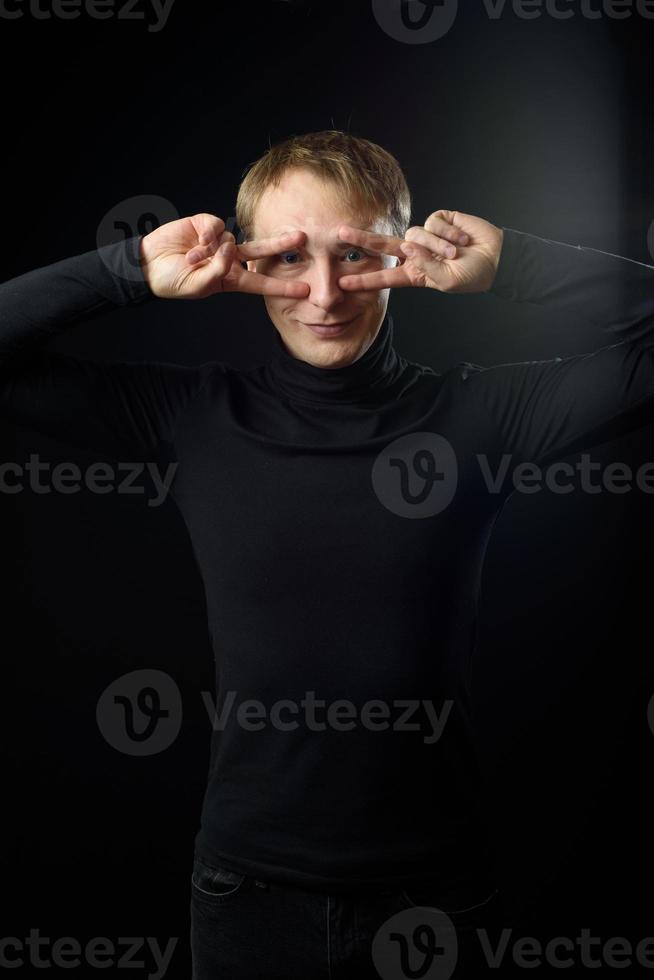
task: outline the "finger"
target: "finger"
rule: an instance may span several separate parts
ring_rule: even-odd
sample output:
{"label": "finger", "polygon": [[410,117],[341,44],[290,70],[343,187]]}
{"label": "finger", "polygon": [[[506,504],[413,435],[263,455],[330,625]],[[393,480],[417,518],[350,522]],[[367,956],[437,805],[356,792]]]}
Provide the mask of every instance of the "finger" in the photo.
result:
{"label": "finger", "polygon": [[406,242],[401,247],[403,256],[410,254],[406,250],[406,243],[417,244],[422,246],[431,253],[448,258],[455,258],[457,254],[457,249],[455,245],[420,227],[411,227],[406,234]]}
{"label": "finger", "polygon": [[218,251],[220,246],[225,243],[235,243],[235,239],[234,234],[228,231],[224,231],[218,238],[213,238],[208,244],[195,246],[185,254],[186,260],[191,264],[195,264],[211,258]]}
{"label": "finger", "polygon": [[465,245],[469,243],[469,235],[456,226],[455,219],[458,213],[449,211],[440,210],[431,214],[424,223],[424,229],[454,244]]}
{"label": "finger", "polygon": [[233,285],[226,283],[224,287],[228,290],[260,295],[276,296],[290,298],[306,298],[311,290],[308,284],[300,281],[287,281],[259,273],[243,270]]}
{"label": "finger", "polygon": [[277,236],[250,242],[245,242],[238,245],[239,254],[244,260],[271,256],[305,243],[307,233],[297,230]]}
{"label": "finger", "polygon": [[194,280],[203,290],[210,290],[218,292],[223,290],[222,282],[232,267],[235,257],[235,242],[225,241],[220,246],[212,257],[190,273]]}
{"label": "finger", "polygon": [[384,269],[370,273],[352,274],[340,277],[338,281],[339,288],[346,291],[367,290],[379,290],[392,287],[403,287],[412,285],[411,280],[404,266]]}
{"label": "finger", "polygon": [[341,225],[338,232],[339,239],[347,243],[360,246],[380,255],[394,255],[402,259],[403,255],[399,249],[402,239],[395,236],[390,236],[364,230],[348,225]]}
{"label": "finger", "polygon": [[428,249],[418,244],[413,242],[404,244],[403,249],[410,258],[410,268],[411,278],[414,285],[425,285],[432,282],[437,289],[451,280],[453,271],[448,258],[440,255],[435,255]]}
{"label": "finger", "polygon": [[223,220],[217,216],[209,213],[199,213],[191,217],[191,222],[198,237],[198,245],[205,246],[218,240],[225,228],[225,224]]}

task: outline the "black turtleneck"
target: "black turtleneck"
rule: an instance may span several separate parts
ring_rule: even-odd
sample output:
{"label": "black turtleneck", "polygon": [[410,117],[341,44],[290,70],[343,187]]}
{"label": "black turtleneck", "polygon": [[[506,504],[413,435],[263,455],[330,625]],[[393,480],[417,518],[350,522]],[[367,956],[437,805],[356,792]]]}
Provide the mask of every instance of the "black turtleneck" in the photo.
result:
{"label": "black turtleneck", "polygon": [[573,357],[487,367],[462,362],[442,375],[396,354],[389,315],[368,351],[347,368],[323,369],[295,359],[275,334],[270,362],[244,371],[216,361],[193,367],[164,363],[99,364],[44,350],[45,341],[70,324],[106,309],[152,298],[144,281],[132,281],[138,239],[72,258],[5,283],[0,290],[0,404],[4,418],[126,461],[157,454],[179,463],[171,491],[187,527],[203,581],[216,663],[217,707],[226,717],[213,734],[210,771],[196,846],[200,856],[236,870],[329,891],[414,885],[429,879],[443,909],[488,893],[489,873],[481,814],[469,687],[482,562],[490,531],[512,484],[492,494],[484,482],[480,453],[493,473],[503,458],[544,463],[631,429],[654,417],[654,269],[648,265],[507,230],[493,293],[506,299],[572,310],[608,332],[609,346]]}
{"label": "black turtleneck", "polygon": [[397,395],[406,385],[407,362],[396,351],[393,344],[393,328],[390,316],[386,316],[370,346],[358,360],[347,366],[325,369],[295,358],[288,350],[279,332],[275,330],[273,336],[272,355],[268,367],[267,379],[270,387],[277,391],[281,397],[316,405],[324,403],[332,404],[336,401],[342,405],[364,404],[370,407]]}

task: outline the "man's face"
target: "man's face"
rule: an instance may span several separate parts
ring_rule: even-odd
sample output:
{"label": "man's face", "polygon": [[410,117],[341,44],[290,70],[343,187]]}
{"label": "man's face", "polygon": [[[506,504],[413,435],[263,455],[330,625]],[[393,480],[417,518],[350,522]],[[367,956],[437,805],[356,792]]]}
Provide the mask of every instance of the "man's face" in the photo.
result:
{"label": "man's face", "polygon": [[[285,279],[293,279],[307,283],[311,290],[303,299],[265,296],[268,313],[291,355],[318,367],[333,368],[346,366],[361,357],[374,341],[386,313],[390,289],[346,291],[339,288],[339,279],[347,274],[372,272],[396,264],[395,257],[377,255],[339,239],[338,230],[343,223],[361,228],[360,219],[340,197],[334,187],[307,170],[294,169],[284,175],[278,187],[270,187],[264,192],[256,212],[253,232],[255,240],[272,237],[287,231],[301,230],[308,236],[304,245],[278,255],[247,261],[250,270]],[[387,222],[379,221],[364,229],[388,235],[391,230]],[[343,324],[332,331],[318,329],[331,324]]]}

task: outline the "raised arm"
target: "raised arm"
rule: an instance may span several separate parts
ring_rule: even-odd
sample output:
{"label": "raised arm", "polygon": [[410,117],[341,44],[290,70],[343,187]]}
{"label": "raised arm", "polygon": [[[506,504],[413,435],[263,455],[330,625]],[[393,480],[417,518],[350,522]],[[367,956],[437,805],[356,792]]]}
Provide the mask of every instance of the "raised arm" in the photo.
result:
{"label": "raised arm", "polygon": [[0,285],[0,414],[4,419],[45,432],[58,439],[125,459],[138,458],[161,442],[171,440],[176,420],[212,374],[223,370],[221,363],[208,363],[195,367],[159,362],[126,362],[106,364],[44,350],[45,344],[62,331],[101,312],[155,298],[200,299],[227,290],[304,295],[308,287],[299,282],[291,284],[246,271],[243,265],[247,258],[297,243],[297,236],[285,236],[277,240],[237,246],[231,233],[225,231],[222,220],[213,215],[201,214],[166,224],[149,235],[79,255],[29,273]]}
{"label": "raised arm", "polygon": [[491,292],[514,302],[542,305],[552,309],[568,310],[612,335],[616,341],[625,340],[644,348],[654,346],[654,267],[613,254],[586,247],[553,241],[510,229],[504,229],[504,240],[500,262]]}
{"label": "raised arm", "polygon": [[551,241],[505,228],[502,254],[491,292],[513,302],[543,306],[554,316],[564,309],[598,326],[598,347],[591,352],[548,360],[504,364],[488,367],[465,363],[454,374],[453,382],[462,386],[481,414],[493,424],[499,453],[512,453],[515,459],[543,463],[604,442],[654,420],[654,267],[598,250]]}
{"label": "raised arm", "polygon": [[512,456],[515,462],[545,462],[611,438],[654,420],[654,267],[598,250],[551,241],[511,229],[498,227],[481,218],[456,211],[439,210],[429,215],[424,225],[411,227],[402,239],[345,226],[340,229],[340,237],[378,253],[396,256],[397,265],[375,272],[341,277],[340,288],[354,290],[394,287],[424,287],[447,293],[491,292],[513,302],[542,305],[555,317],[558,311],[565,309],[598,326],[598,350],[576,356],[485,367],[467,362],[448,373],[447,383],[455,385],[480,422],[480,451]]}
{"label": "raised arm", "polygon": [[132,238],[125,242],[76,256],[28,273],[0,286],[0,414],[3,419],[43,432],[59,440],[125,460],[139,459],[169,435],[177,414],[203,382],[208,368],[191,368],[173,364],[135,363],[104,364],[45,350],[45,343],[73,325],[106,311],[151,300],[155,296],[138,270],[140,238]]}

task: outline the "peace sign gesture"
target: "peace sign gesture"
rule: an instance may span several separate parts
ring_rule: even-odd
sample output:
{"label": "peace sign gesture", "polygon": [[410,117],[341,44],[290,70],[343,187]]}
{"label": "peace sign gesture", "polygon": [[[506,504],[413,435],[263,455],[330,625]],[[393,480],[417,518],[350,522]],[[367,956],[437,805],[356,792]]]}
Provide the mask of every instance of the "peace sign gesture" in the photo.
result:
{"label": "peace sign gesture", "polygon": [[344,290],[378,290],[390,287],[425,287],[455,293],[487,291],[493,283],[499,262],[504,231],[481,218],[455,211],[440,210],[430,215],[424,225],[411,227],[403,239],[361,230],[352,226],[343,225],[339,230],[339,238],[379,255],[395,255],[401,264],[374,272],[342,276],[338,285]]}
{"label": "peace sign gesture", "polygon": [[242,263],[248,260],[277,254],[282,251],[302,246],[306,240],[306,234],[300,231],[291,232],[272,238],[237,245],[233,234],[225,230],[225,222],[220,218],[207,212],[165,223],[143,238],[140,243],[141,267],[146,281],[155,295],[165,298],[204,298],[217,293],[237,291],[256,294],[300,298],[306,297],[310,291],[308,284],[298,281],[293,282],[247,270]]}

